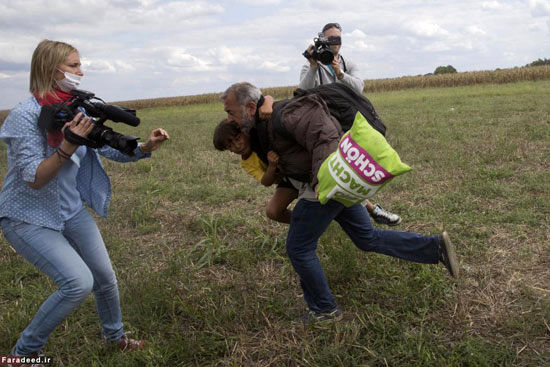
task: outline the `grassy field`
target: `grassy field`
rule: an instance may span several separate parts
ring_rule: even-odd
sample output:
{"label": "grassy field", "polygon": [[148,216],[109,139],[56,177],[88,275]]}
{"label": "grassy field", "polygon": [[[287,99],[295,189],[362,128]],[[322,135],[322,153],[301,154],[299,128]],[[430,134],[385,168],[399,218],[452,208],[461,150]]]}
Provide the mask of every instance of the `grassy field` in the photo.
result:
{"label": "grassy field", "polygon": [[[368,95],[388,127],[388,140],[413,171],[395,179],[374,200],[404,217],[399,229],[434,234],[446,229],[455,243],[462,267],[462,278],[454,283],[442,266],[416,264],[357,250],[335,223],[321,239],[318,252],[333,291],[346,314],[345,320],[334,325],[305,327],[290,322],[305,310],[299,285],[285,251],[286,226],[267,220],[263,210],[273,190],[255,183],[240,169],[238,156],[213,150],[212,129],[224,115],[220,102],[139,110],[142,123],[139,128],[110,124],[115,130],[145,137],[151,128],[161,126],[168,130],[172,139],[151,159],[132,164],[105,163],[114,187],[109,219],[97,219],[118,276],[126,329],[149,342],[145,351],[124,355],[104,347],[92,296],[53,333],[44,351],[60,366],[491,366],[550,366],[550,102],[550,81],[501,84],[382,92]],[[6,355],[43,300],[55,289],[55,285],[12,251],[3,238],[0,244],[0,355]],[[1,144],[0,172],[6,172],[5,144]]]}

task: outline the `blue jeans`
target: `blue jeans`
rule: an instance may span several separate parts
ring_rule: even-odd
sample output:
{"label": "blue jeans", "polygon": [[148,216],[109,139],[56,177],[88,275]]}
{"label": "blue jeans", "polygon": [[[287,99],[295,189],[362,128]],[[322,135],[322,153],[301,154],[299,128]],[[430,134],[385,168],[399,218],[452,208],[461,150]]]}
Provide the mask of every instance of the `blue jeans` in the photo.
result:
{"label": "blue jeans", "polygon": [[377,229],[373,227],[366,209],[363,205],[358,204],[347,208],[342,204],[332,200],[323,205],[319,202],[300,199],[292,212],[291,221],[286,242],[287,253],[296,272],[298,273],[305,300],[310,310],[317,312],[330,312],[336,308],[337,304],[330,290],[319,260],[316,254],[318,240],[325,231],[332,220],[336,220],[357,247],[364,251],[370,251],[420,263],[439,263],[439,236],[424,236],[414,233]]}
{"label": "blue jeans", "polygon": [[4,218],[0,222],[5,238],[19,254],[54,281],[60,287],[41,306],[31,322],[22,333],[16,344],[16,354],[27,355],[38,351],[43,347],[52,331],[76,308],[82,303],[92,290],[95,296],[98,315],[102,325],[103,333],[107,341],[119,340],[123,334],[119,296],[116,278],[103,240],[95,221],[84,206],[75,216],[65,222],[65,229],[61,232],[44,227]]}

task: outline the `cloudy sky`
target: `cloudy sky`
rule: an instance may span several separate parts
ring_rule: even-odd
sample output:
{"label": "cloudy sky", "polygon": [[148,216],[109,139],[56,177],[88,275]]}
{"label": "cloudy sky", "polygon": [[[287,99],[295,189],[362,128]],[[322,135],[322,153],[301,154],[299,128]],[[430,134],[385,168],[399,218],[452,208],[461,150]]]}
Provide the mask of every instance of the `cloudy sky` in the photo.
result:
{"label": "cloudy sky", "polygon": [[300,55],[326,22],[339,22],[344,30],[341,54],[359,64],[362,78],[369,79],[430,73],[438,66],[451,64],[459,71],[469,71],[522,66],[539,58],[550,58],[550,0],[362,0],[304,0],[300,1],[258,0],[208,1],[196,0],[0,0],[0,109],[8,109],[28,95],[28,79],[31,55],[38,42],[45,38],[65,41],[79,49],[85,74],[81,87],[108,101],[176,96],[223,91],[230,83],[247,80],[261,87],[297,85],[301,66],[306,60]]}

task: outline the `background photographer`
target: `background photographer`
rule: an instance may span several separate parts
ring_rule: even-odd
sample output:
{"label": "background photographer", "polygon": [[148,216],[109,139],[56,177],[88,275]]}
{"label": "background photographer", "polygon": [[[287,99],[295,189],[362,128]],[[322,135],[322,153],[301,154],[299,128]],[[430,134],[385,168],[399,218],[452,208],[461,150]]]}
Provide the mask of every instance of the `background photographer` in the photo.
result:
{"label": "background photographer", "polygon": [[[299,88],[304,89],[310,89],[320,85],[336,82],[346,84],[359,94],[362,94],[364,87],[364,82],[359,76],[359,72],[356,64],[350,60],[344,58],[339,53],[341,46],[341,39],[342,27],[337,23],[328,23],[323,27],[322,32],[323,36],[332,44],[329,46],[334,55],[334,59],[330,65],[326,65],[316,60],[312,57],[308,58],[306,64],[301,68]],[[310,45],[306,51],[309,55],[313,55],[314,45]]]}
{"label": "background photographer", "polygon": [[94,126],[94,121],[79,113],[61,129],[46,132],[38,126],[38,119],[43,106],[67,102],[71,97],[70,91],[77,88],[83,75],[78,51],[67,43],[44,40],[35,49],[31,60],[30,89],[32,96],[13,108],[0,129],[0,137],[7,145],[8,169],[0,196],[0,223],[4,235],[15,251],[55,282],[59,287],[41,306],[31,322],[19,337],[10,355],[37,356],[52,332],[93,290],[105,340],[114,343],[122,350],[142,349],[144,342],[127,338],[124,332],[116,278],[103,239],[93,218],[81,201],[83,201],[101,216],[106,217],[111,195],[110,181],[102,166],[99,155],[116,161],[127,162],[147,157],[170,137],[163,129],[154,129],[145,143],[138,145],[131,157],[106,145],[97,149],[71,143],[64,138],[64,130],[69,129],[79,137],[88,137]]}
{"label": "background photographer", "polygon": [[[310,45],[304,54],[308,61],[301,69],[299,88],[308,90],[323,84],[340,83],[345,84],[361,95],[364,88],[364,82],[358,75],[357,65],[349,60],[345,60],[339,53],[341,46],[341,37],[342,27],[337,23],[328,23],[323,27],[322,32],[319,36],[323,36],[325,41],[331,45],[329,47],[335,57],[328,66],[315,58],[323,59],[324,55],[315,56],[317,50],[314,50],[317,45]],[[402,220],[400,216],[385,209],[378,204],[374,204],[368,200],[365,200],[365,205],[371,217],[379,224],[385,224],[390,226],[394,226],[400,224]]]}

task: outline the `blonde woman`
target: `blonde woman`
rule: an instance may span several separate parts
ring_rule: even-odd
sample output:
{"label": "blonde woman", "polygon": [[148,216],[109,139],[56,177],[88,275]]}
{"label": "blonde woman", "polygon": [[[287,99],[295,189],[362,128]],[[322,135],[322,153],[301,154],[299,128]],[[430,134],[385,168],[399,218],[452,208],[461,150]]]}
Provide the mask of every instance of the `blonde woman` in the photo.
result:
{"label": "blonde woman", "polygon": [[111,195],[110,181],[102,166],[99,155],[120,162],[134,161],[151,156],[151,152],[159,148],[170,136],[161,128],[153,130],[145,143],[138,145],[132,158],[108,146],[96,149],[71,143],[64,138],[63,129],[69,129],[75,134],[85,138],[90,132],[94,122],[80,113],[60,130],[45,132],[38,127],[37,122],[42,106],[54,103],[62,103],[70,97],[70,91],[77,88],[83,75],[78,50],[63,42],[44,40],[35,48],[31,62],[30,85],[31,97],[17,105],[10,113],[0,130],[0,138],[7,144],[8,168],[0,195],[0,223],[4,236],[12,247],[25,259],[55,282],[59,288],[41,305],[33,319],[21,334],[11,352],[13,356],[37,356],[54,329],[93,291],[105,341],[116,343],[121,350],[134,350],[144,347],[144,341],[127,338],[123,326],[116,278],[103,239],[93,218],[84,205],[83,201],[99,215],[106,216]]}

